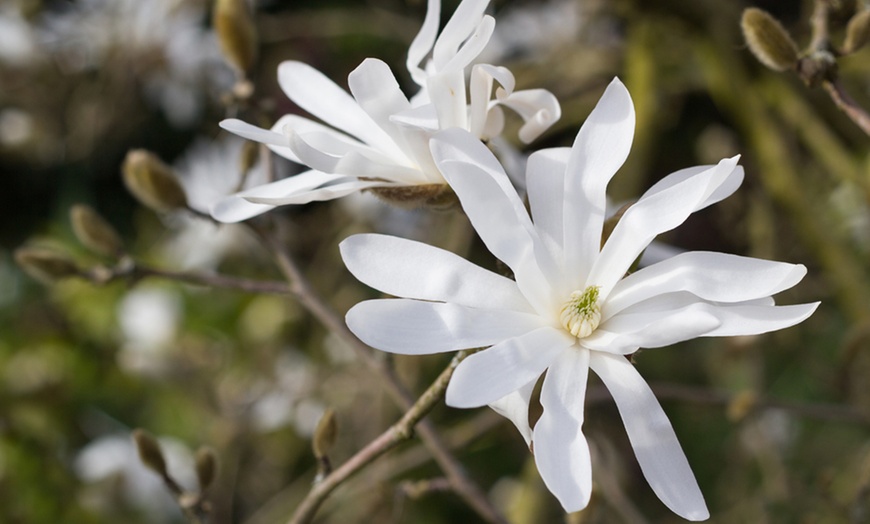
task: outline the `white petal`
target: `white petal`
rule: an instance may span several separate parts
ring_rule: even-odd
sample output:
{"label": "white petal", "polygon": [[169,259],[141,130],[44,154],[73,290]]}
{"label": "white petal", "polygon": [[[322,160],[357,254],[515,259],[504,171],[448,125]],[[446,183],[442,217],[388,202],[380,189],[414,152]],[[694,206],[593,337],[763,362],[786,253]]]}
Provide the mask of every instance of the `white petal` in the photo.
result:
{"label": "white petal", "polygon": [[421,300],[448,302],[464,306],[491,309],[511,309],[523,312],[533,312],[514,281],[479,267],[450,252],[419,242],[378,234],[358,234],[345,239],[340,245],[341,256],[350,272],[361,282],[390,295]]}
{"label": "white petal", "polygon": [[500,84],[508,83],[513,90],[514,78],[510,71],[503,67],[498,67],[486,64],[476,64],[472,68],[469,84],[470,105],[469,110],[469,130],[474,137],[483,138],[492,94],[493,81],[497,78]]}
{"label": "white petal", "polygon": [[542,323],[539,316],[505,310],[488,310],[472,308],[446,303],[437,303],[403,299],[381,299],[361,302],[350,309],[346,316],[347,325],[363,342],[377,349],[400,354],[429,354],[469,348],[489,346],[510,338],[519,336],[541,327]]}
{"label": "white petal", "polygon": [[440,71],[464,71],[465,68],[472,63],[483,50],[491,38],[495,27],[495,21],[493,17],[487,15],[483,17],[473,33],[450,59],[447,63],[440,67]]}
{"label": "white petal", "polygon": [[529,420],[529,409],[531,398],[537,379],[535,379],[524,386],[494,402],[489,404],[489,407],[504,417],[509,419],[516,427],[525,441],[527,446],[531,446],[532,435],[532,431]]}
{"label": "white petal", "polygon": [[552,298],[553,287],[547,279],[558,277],[556,267],[543,244],[538,238],[523,204],[497,160],[486,147],[466,131],[452,129],[438,133],[431,143],[433,155],[442,173],[455,191],[465,211],[477,232],[490,251],[513,270],[519,287],[536,310],[542,312],[552,308],[554,302]]}
{"label": "white petal", "polygon": [[641,348],[654,348],[666,346],[707,335],[722,325],[716,315],[709,311],[708,304],[694,303],[677,308],[648,311],[633,311],[629,309],[617,314],[599,326],[597,330],[589,336],[580,341],[583,346],[597,351],[623,355],[632,353]]}
{"label": "white petal", "polygon": [[561,266],[563,249],[563,198],[565,171],[570,153],[570,148],[565,147],[539,150],[531,154],[528,159],[526,171],[526,182],[531,213],[535,227],[554,260]]}
{"label": "white petal", "polygon": [[615,77],[580,130],[571,149],[572,151],[567,168],[563,195],[565,267],[567,272],[575,277],[570,284],[570,289],[582,289],[585,279],[600,248],[601,233],[606,210],[605,190],[609,181],[626,159],[632,143],[635,124],[635,113],[629,93],[623,84]]}
{"label": "white petal", "polygon": [[544,89],[530,89],[515,92],[499,100],[500,104],[509,107],[520,115],[525,122],[520,129],[518,135],[521,141],[527,144],[533,141],[561,118],[561,108],[554,94]]}
{"label": "white petal", "polygon": [[495,402],[512,392],[516,391],[538,378],[557,356],[576,343],[576,339],[562,329],[546,326],[503,341],[468,357],[458,365],[451,379],[446,392],[446,403],[453,407],[463,408],[478,407]]}
{"label": "white petal", "polygon": [[[697,211],[723,200],[735,192],[742,183],[744,176],[744,171],[742,166],[736,166],[734,170],[729,174],[727,179],[704,201],[694,210]],[[648,196],[673,186],[689,178],[705,171],[713,167],[709,165],[682,169],[667,176],[655,184],[646,191],[644,196]]]}
{"label": "white petal", "polygon": [[224,129],[244,138],[268,145],[271,149],[281,156],[297,163],[302,163],[289,147],[289,140],[284,134],[277,132],[275,127],[271,130],[266,130],[237,119],[225,119],[218,124]]}
{"label": "white petal", "polygon": [[407,58],[406,65],[413,79],[421,86],[425,86],[426,73],[420,68],[420,65],[432,49],[437,35],[440,19],[440,0],[429,0],[425,18],[420,30],[410,45]]}
{"label": "white petal", "polygon": [[294,194],[281,197],[267,197],[247,196],[243,197],[250,202],[258,204],[266,204],[274,206],[295,204],[296,205],[304,204],[316,201],[324,201],[338,198],[366,189],[377,187],[395,187],[395,184],[387,183],[379,181],[363,181],[352,179],[349,181],[335,184],[306,191],[302,191]]}
{"label": "white petal", "polygon": [[297,105],[335,128],[343,130],[388,155],[398,157],[403,156],[401,151],[384,130],[380,128],[349,94],[320,72],[304,63],[292,61],[287,61],[280,64],[278,70],[278,80],[283,91]]}
{"label": "white petal", "polygon": [[225,198],[215,203],[209,212],[215,220],[226,223],[231,223],[243,221],[273,209],[274,205],[255,204],[245,199],[246,195],[277,197],[283,197],[309,191],[313,188],[329,183],[333,183],[339,180],[345,180],[346,177],[327,174],[314,171],[307,171],[297,175],[252,188]]}
{"label": "white petal", "polygon": [[683,253],[633,273],[617,283],[608,297],[602,312],[602,321],[625,308],[659,294],[681,291],[688,291],[703,299],[716,302],[741,302],[774,295],[797,284],[807,272],[803,266],[720,253],[698,251]]}
{"label": "white petal", "polygon": [[704,336],[723,336],[756,335],[790,327],[801,322],[810,316],[818,308],[819,302],[814,303],[782,306],[742,305],[708,305],[709,311],[717,317],[722,324],[718,327]]}
{"label": "white petal", "polygon": [[398,164],[368,146],[363,146],[350,150],[342,143],[336,140],[334,135],[323,133],[308,133],[304,135],[297,134],[292,128],[285,128],[293,150],[304,164],[314,169],[325,173],[381,179],[408,185],[430,183],[425,175],[416,168]]}
{"label": "white petal", "polygon": [[601,379],[614,398],[642,471],[653,490],[664,504],[675,513],[688,520],[696,521],[710,518],[700,489],[668,419],[649,387],[634,367],[623,357],[593,352],[590,361],[590,366]]}
{"label": "white petal", "polygon": [[437,70],[441,70],[457,53],[461,44],[467,40],[477,29],[484,17],[484,12],[490,0],[463,0],[445,26],[434,45],[433,52],[433,61]]}
{"label": "white petal", "polygon": [[684,222],[687,217],[713,194],[729,177],[736,165],[737,157],[721,161],[718,165],[673,186],[650,195],[645,195],[625,212],[602,249],[591,270],[585,285],[597,285],[601,287],[601,297],[607,297],[618,280],[620,280],[633,262],[645,247],[659,234],[674,228]]}
{"label": "white petal", "polygon": [[435,107],[438,118],[439,129],[461,128],[466,129],[468,125],[466,86],[464,71],[456,71],[452,70],[431,75],[428,79],[427,84],[428,93],[431,99],[431,103]]}
{"label": "white petal", "polygon": [[549,490],[557,497],[566,512],[579,511],[588,505],[592,489],[592,478],[590,454],[587,441],[582,432],[584,417],[584,408],[590,352],[581,348],[572,348],[563,352],[549,368],[542,387],[541,398],[543,413],[534,429],[533,439],[535,460],[541,476]]}

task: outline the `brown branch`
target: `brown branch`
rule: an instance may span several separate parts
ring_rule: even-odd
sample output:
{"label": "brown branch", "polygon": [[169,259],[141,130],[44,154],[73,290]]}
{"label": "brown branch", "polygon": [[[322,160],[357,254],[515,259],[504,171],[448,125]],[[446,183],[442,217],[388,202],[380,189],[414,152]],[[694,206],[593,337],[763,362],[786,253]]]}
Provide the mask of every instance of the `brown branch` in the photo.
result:
{"label": "brown branch", "polygon": [[823,82],[823,86],[836,105],[857,125],[868,135],[870,135],[870,114],[857,104],[858,103],[847,94],[839,80],[835,79]]}
{"label": "brown branch", "polygon": [[290,520],[288,524],[305,524],[313,519],[317,510],[331,492],[352,475],[404,441],[411,438],[414,426],[442,399],[450,379],[457,365],[467,356],[467,352],[459,352],[447,367],[400,420],[313,487],[299,506]]}
{"label": "brown branch", "polygon": [[[382,378],[382,383],[393,400],[404,410],[411,410],[415,404],[414,398],[400,382],[391,368],[385,362],[374,355],[371,348],[358,339],[347,327],[345,323],[312,287],[283,245],[274,235],[252,224],[251,226],[272,253],[280,269],[290,284],[290,291],[304,307],[328,329],[348,344],[364,364]],[[423,421],[417,425],[417,433],[451,483],[453,490],[476,512],[488,522],[499,523],[507,523],[506,519],[491,504],[479,486],[468,476],[460,462],[455,458],[443,440],[430,423]]]}
{"label": "brown branch", "polygon": [[96,284],[105,284],[119,280],[124,280],[135,282],[144,278],[160,278],[190,284],[218,288],[229,289],[252,293],[281,294],[290,294],[290,287],[285,282],[255,280],[214,273],[209,273],[186,271],[176,271],[158,268],[140,264],[129,258],[124,258],[114,267],[98,266],[82,272],[80,276]]}

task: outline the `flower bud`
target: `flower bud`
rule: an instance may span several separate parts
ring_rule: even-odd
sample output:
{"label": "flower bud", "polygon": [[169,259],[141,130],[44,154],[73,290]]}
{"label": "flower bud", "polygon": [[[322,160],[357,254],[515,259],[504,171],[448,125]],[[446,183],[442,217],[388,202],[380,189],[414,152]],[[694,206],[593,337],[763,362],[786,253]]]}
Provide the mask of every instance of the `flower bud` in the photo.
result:
{"label": "flower bud", "polygon": [[455,206],[458,200],[455,194],[447,184],[423,184],[419,185],[371,188],[367,189],[383,201],[403,208],[410,209],[421,207],[427,207],[439,209],[447,209]]}
{"label": "flower bud", "polygon": [[133,196],[144,205],[156,211],[164,212],[187,207],[187,201],[185,192],[172,170],[153,154],[145,150],[132,150],[127,154],[122,167],[122,174],[126,186]]}
{"label": "flower bud", "polygon": [[846,35],[843,47],[843,53],[848,54],[857,51],[870,41],[870,9],[864,9],[853,16],[848,23],[846,30]]}
{"label": "flower bud", "polygon": [[749,8],[744,11],[741,22],[744,37],[750,50],[759,61],[771,69],[777,71],[783,71],[794,68],[798,59],[798,47],[780,22],[768,13],[758,8]]}
{"label": "flower bud", "polygon": [[123,244],[120,237],[113,227],[92,208],[82,204],[77,204],[71,208],[70,217],[73,232],[82,245],[97,253],[112,257],[119,257],[123,252]]}
{"label": "flower bud", "polygon": [[312,442],[312,446],[315,457],[319,459],[326,457],[333,446],[335,442],[337,434],[337,424],[334,411],[330,408],[325,411],[318,424],[315,430]]}
{"label": "flower bud", "polygon": [[164,478],[168,477],[165,459],[158,442],[151,434],[144,430],[140,429],[133,430],[132,436],[136,446],[141,461],[144,465]]}
{"label": "flower bud", "polygon": [[211,448],[205,447],[200,447],[195,454],[195,469],[201,492],[204,492],[213,482],[216,476],[218,466],[216,454]]}
{"label": "flower bud", "polygon": [[222,52],[227,62],[243,74],[250,70],[256,57],[257,45],[256,31],[252,14],[245,0],[216,0],[213,15],[213,25],[217,34]]}
{"label": "flower bud", "polygon": [[64,278],[81,275],[81,270],[71,258],[65,254],[51,249],[31,247],[20,247],[13,253],[16,262],[27,274],[44,283],[51,283]]}

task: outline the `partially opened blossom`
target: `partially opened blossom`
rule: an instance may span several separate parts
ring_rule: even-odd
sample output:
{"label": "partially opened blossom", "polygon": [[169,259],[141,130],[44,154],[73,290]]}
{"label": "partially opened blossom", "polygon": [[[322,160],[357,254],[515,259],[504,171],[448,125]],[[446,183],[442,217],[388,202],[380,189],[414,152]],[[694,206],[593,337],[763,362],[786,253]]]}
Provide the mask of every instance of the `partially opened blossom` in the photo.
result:
{"label": "partially opened blossom", "polygon": [[[491,272],[446,251],[417,242],[380,235],[354,235],[341,244],[341,253],[350,271],[366,285],[402,298],[364,301],[347,312],[347,325],[365,342],[384,351],[405,354],[424,354],[487,347],[460,362],[447,388],[446,401],[450,406],[466,408],[489,405],[512,420],[531,447],[542,479],[567,512],[586,507],[592,488],[589,446],[582,432],[586,383],[590,368],[599,376],[614,398],[644,476],[663,503],[682,517],[696,521],[709,517],[705,502],[670,423],[651,390],[626,356],[642,348],[658,348],[697,337],[753,335],[793,326],[810,316],[819,303],[776,306],[771,296],[797,284],[807,271],[803,266],[711,252],[687,252],[626,275],[635,260],[655,236],[681,224],[692,213],[728,197],[740,184],[744,175],[735,158],[675,172],[651,187],[623,216],[602,246],[606,185],[628,155],[634,130],[634,111],[628,92],[618,80],[614,80],[580,131],[572,147],[540,150],[529,157],[527,179],[531,217],[496,159],[474,136],[459,128],[441,132],[431,141],[434,159],[488,250],[513,270],[515,281]],[[545,372],[540,399],[544,413],[532,429],[529,424],[528,407],[534,385]]]}
{"label": "partially opened blossom", "polygon": [[224,128],[246,138],[265,143],[276,153],[311,169],[298,175],[238,193],[212,207],[212,216],[225,223],[244,220],[277,206],[337,198],[364,189],[377,189],[386,192],[413,186],[416,190],[403,193],[407,199],[423,202],[443,196],[447,184],[434,162],[427,142],[437,131],[455,127],[470,131],[478,139],[488,139],[500,135],[505,120],[500,106],[510,107],[525,120],[518,137],[525,142],[531,142],[560,117],[560,108],[553,94],[541,89],[515,91],[515,78],[506,68],[483,64],[470,65],[491,38],[495,22],[492,17],[483,14],[490,0],[463,0],[439,36],[440,0],[429,0],[425,22],[409,49],[407,64],[412,78],[422,88],[411,100],[404,94],[388,65],[375,58],[366,59],[348,77],[350,94],[315,69],[301,62],[287,61],[278,67],[278,80],[283,91],[293,102],[328,125],[297,115],[283,115],[269,131],[232,118],[221,123]]}

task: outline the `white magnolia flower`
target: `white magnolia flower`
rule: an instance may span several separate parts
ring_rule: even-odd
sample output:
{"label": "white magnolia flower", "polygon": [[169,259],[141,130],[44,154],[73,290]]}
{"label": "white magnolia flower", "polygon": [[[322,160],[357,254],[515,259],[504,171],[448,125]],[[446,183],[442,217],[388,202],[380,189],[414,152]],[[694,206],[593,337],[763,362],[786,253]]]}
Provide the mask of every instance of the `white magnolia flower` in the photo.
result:
{"label": "white magnolia flower", "polygon": [[[268,144],[276,153],[295,162],[307,165],[312,170],[237,194],[213,206],[212,214],[218,221],[235,222],[255,216],[274,206],[332,199],[365,189],[427,186],[433,196],[444,189],[445,181],[434,163],[428,145],[429,138],[438,130],[456,127],[467,130],[481,140],[501,134],[504,122],[501,106],[510,107],[526,121],[519,133],[520,139],[530,143],[560,117],[560,108],[554,96],[544,89],[514,91],[515,79],[506,68],[483,64],[473,65],[466,81],[466,70],[488,42],[495,25],[493,18],[483,14],[490,0],[463,0],[439,36],[440,0],[429,0],[427,13],[423,26],[409,48],[407,64],[412,77],[421,89],[410,101],[404,94],[388,65],[378,59],[368,58],[348,76],[350,95],[315,69],[303,63],[292,61],[282,63],[278,69],[279,84],[287,96],[300,107],[325,122],[327,126],[297,115],[285,115],[268,131],[238,120],[225,120],[220,126],[243,137]],[[493,82],[500,84],[493,100]],[[431,55],[423,68],[421,63]]]}
{"label": "white magnolia flower", "polygon": [[[511,419],[532,447],[540,475],[568,512],[586,507],[592,487],[589,448],[582,432],[584,396],[589,369],[598,375],[614,397],[644,476],[660,499],[674,512],[692,521],[708,518],[705,502],[668,419],[647,384],[625,356],[642,348],[657,348],[700,336],[728,336],[758,334],[791,326],[807,318],[819,303],[776,307],[771,296],[798,283],[807,271],[803,266],[711,252],[687,252],[625,276],[633,262],[654,237],[679,225],[692,213],[731,195],[743,180],[737,158],[675,172],[652,187],[623,216],[605,244],[601,246],[606,186],[629,152],[634,129],[634,112],[629,94],[619,80],[614,80],[580,131],[572,148],[541,149],[529,158],[527,173],[531,218],[494,156],[468,132],[457,129],[442,131],[432,141],[433,156],[487,248],[514,271],[515,281],[474,265],[449,252],[417,242],[375,234],[353,236],[341,243],[341,253],[350,271],[367,285],[400,298],[364,301],[347,312],[347,325],[365,342],[388,353],[423,354],[490,346],[459,363],[446,392],[447,405],[466,408],[488,405]],[[544,412],[533,429],[529,427],[528,406],[534,385],[546,370],[540,397]]]}

